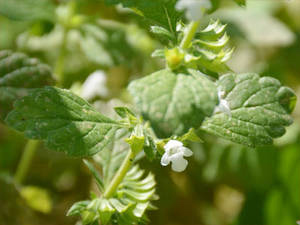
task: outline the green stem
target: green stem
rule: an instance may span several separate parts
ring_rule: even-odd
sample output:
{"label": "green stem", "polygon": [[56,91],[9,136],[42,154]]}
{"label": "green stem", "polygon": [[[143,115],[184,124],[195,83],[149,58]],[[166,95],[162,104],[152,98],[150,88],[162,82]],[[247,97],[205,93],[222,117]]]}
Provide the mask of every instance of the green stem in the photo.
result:
{"label": "green stem", "polygon": [[59,55],[57,59],[54,71],[56,76],[57,76],[58,80],[58,86],[63,86],[64,80],[64,74],[65,58],[66,54],[67,38],[69,30],[68,28],[64,27],[63,30],[63,37],[62,42],[60,48]]}
{"label": "green stem", "polygon": [[36,151],[39,144],[39,141],[35,140],[28,140],[28,141],[24,149],[21,159],[19,163],[15,174],[14,179],[16,183],[21,184],[24,180],[28,171],[29,167],[34,156],[35,151]]}
{"label": "green stem", "polygon": [[188,26],[186,31],[184,35],[184,37],[180,44],[180,47],[184,49],[188,48],[192,40],[193,39],[198,27],[200,23],[199,21],[192,21]]}
{"label": "green stem", "polygon": [[129,150],[121,166],[117,172],[109,185],[106,190],[104,194],[105,199],[106,198],[109,198],[113,196],[113,195],[124,178],[126,174],[130,168],[136,155],[132,150]]}

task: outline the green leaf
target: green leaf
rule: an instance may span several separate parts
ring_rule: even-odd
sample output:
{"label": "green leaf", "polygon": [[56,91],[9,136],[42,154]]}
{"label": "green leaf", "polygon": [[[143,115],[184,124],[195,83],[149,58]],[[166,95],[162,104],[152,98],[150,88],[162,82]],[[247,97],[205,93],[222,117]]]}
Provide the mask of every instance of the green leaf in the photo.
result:
{"label": "green leaf", "polygon": [[46,87],[42,89],[35,89],[27,96],[17,101],[14,105],[15,109],[10,113],[6,119],[7,124],[19,131],[24,132],[28,138],[37,139],[43,139],[49,148],[59,151],[63,151],[69,155],[78,156],[85,156],[92,155],[100,151],[108,145],[113,139],[115,131],[120,128],[120,124],[104,116],[95,110],[89,103],[67,90],[51,87]]}
{"label": "green leaf", "polygon": [[114,109],[117,114],[122,118],[126,118],[130,115],[131,116],[136,117],[136,116],[129,108],[125,107],[115,107]]}
{"label": "green leaf", "polygon": [[133,58],[135,52],[131,45],[128,43],[126,33],[124,27],[114,24],[84,24],[80,29],[82,34],[81,38],[82,40],[80,43],[82,51],[91,62],[98,64],[102,66],[109,67],[121,64],[128,64]]}
{"label": "green leaf", "polygon": [[4,120],[6,116],[12,109],[13,104],[15,100],[28,94],[28,92],[34,88],[42,87],[49,84],[54,83],[54,82],[50,68],[46,65],[41,63],[38,59],[31,58],[21,53],[14,53],[8,50],[0,51],[0,120]]}
{"label": "green leaf", "polygon": [[144,147],[145,139],[143,130],[143,126],[140,124],[139,124],[135,126],[133,132],[132,132],[130,137],[126,139],[126,141],[130,146],[132,151],[136,153],[135,154],[139,153],[143,148]]}
{"label": "green leaf", "polygon": [[290,115],[295,105],[296,97],[293,91],[286,87],[282,87],[279,81],[270,77],[264,77],[260,78],[257,74],[248,73],[246,74],[227,74],[221,77],[218,83],[219,90],[225,92],[224,100],[228,102],[231,111],[231,115],[224,113],[218,113],[207,119],[203,122],[202,129],[208,132],[232,141],[252,147],[271,144],[274,138],[282,136],[285,132],[285,126],[290,125],[293,121]]}
{"label": "green leaf", "polygon": [[22,187],[20,191],[21,196],[23,197],[28,205],[29,206],[33,209],[40,212],[47,214],[51,212],[53,204],[50,196],[47,190],[44,189],[39,187],[33,186],[24,186],[26,187]]}
{"label": "green leaf", "polygon": [[153,200],[157,200],[157,196],[155,194],[155,187],[156,183],[153,174],[144,175],[144,171],[142,170],[136,165],[127,173],[124,179],[119,186],[114,196],[108,199],[102,197],[94,199],[90,201],[86,201],[75,203],[68,212],[68,215],[81,215],[83,219],[84,224],[95,222],[99,220],[103,224],[108,224],[113,217],[114,223],[122,225],[135,224],[143,224],[148,220],[145,214],[146,210],[156,209],[149,203]]}
{"label": "green leaf", "polygon": [[163,27],[159,26],[151,26],[151,32],[159,36],[172,40],[176,39],[175,38],[174,34],[173,34],[168,30]]}
{"label": "green leaf", "polygon": [[227,42],[228,44],[229,38],[225,31],[226,25],[221,24],[219,20],[212,20],[207,27],[202,30],[198,33],[197,33],[196,37],[193,42],[190,55],[186,61],[189,67],[193,68],[197,68],[203,70],[204,68],[212,73],[216,73],[223,74],[230,71],[226,63],[230,58],[233,52],[233,48],[228,47]]}
{"label": "green leaf", "polygon": [[168,30],[173,34],[175,34],[176,30],[176,25],[179,18],[181,14],[175,10],[175,5],[177,1],[178,0],[142,0],[144,1],[138,0],[106,0],[104,1],[108,4],[121,4],[125,7],[133,8],[135,12],[140,15],[145,17],[146,19],[150,21],[150,23],[158,25]]}
{"label": "green leaf", "polygon": [[39,1],[33,0],[0,0],[0,14],[14,20],[30,21],[41,20],[45,20],[54,21],[55,15],[55,7],[53,3],[49,0],[37,0]]}
{"label": "green leaf", "polygon": [[129,86],[129,91],[133,97],[138,109],[140,110],[144,118],[150,121],[153,128],[157,135],[161,137],[167,137],[174,134],[181,135],[187,132],[191,127],[198,128],[206,116],[211,116],[218,101],[217,98],[217,90],[215,84],[203,74],[192,69],[189,74],[175,73],[170,70],[165,69],[138,80],[132,82]]}

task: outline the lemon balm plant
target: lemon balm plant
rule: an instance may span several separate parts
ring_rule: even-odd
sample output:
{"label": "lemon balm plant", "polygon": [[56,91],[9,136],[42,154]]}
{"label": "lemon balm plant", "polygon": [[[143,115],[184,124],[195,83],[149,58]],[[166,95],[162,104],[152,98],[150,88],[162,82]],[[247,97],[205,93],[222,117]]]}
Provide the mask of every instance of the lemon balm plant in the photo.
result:
{"label": "lemon balm plant", "polygon": [[[295,105],[296,99],[294,92],[289,88],[281,85],[279,81],[270,77],[262,77],[254,73],[236,74],[226,64],[234,49],[228,46],[229,38],[226,33],[226,26],[217,19],[212,19],[207,25],[205,17],[217,8],[217,1],[199,0],[106,0],[106,4],[113,5],[120,4],[124,7],[130,8],[142,17],[152,33],[164,44],[164,48],[155,50],[152,55],[165,61],[165,68],[130,83],[128,88],[133,100],[132,110],[126,107],[115,107],[115,113],[119,119],[110,118],[101,114],[88,102],[70,90],[59,88],[64,81],[63,70],[67,38],[63,38],[54,76],[48,66],[23,54],[5,50],[0,52],[0,107],[1,118],[7,125],[21,132],[30,139],[43,140],[49,149],[63,152],[71,156],[82,157],[84,162],[94,176],[100,194],[92,194],[91,199],[75,203],[68,212],[68,216],[80,216],[82,224],[142,224],[148,222],[146,211],[156,209],[153,202],[159,198],[155,192],[156,184],[153,174],[141,170],[138,164],[138,158],[145,156],[152,162],[166,166],[170,165],[175,172],[183,172],[188,164],[187,157],[192,157],[193,152],[186,147],[188,142],[196,142],[201,141],[197,133],[206,132],[242,145],[254,147],[272,144],[274,138],[282,136],[285,132],[285,127],[292,123],[291,113]],[[92,18],[76,15],[71,4],[65,8],[56,9],[57,23],[63,24],[64,36],[72,29],[78,29],[88,43],[91,35],[101,39],[101,34]],[[24,155],[25,166],[20,165],[20,171],[26,167],[26,162],[36,145],[35,141],[30,141]],[[107,93],[107,89],[97,90],[92,80],[92,87],[87,87],[88,97],[98,93]],[[34,16],[51,18],[52,10]],[[20,183],[23,174],[15,175]],[[245,5],[245,1],[235,0],[238,4]],[[97,78],[97,83],[103,82],[103,78]],[[92,57],[90,53],[86,52],[87,56]],[[93,50],[85,47],[86,51]]]}

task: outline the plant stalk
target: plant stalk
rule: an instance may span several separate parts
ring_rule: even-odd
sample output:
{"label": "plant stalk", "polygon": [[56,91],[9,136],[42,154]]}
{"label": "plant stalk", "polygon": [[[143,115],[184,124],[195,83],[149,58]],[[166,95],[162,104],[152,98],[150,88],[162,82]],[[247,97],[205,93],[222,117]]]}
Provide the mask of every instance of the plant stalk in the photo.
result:
{"label": "plant stalk", "polygon": [[34,156],[34,154],[36,151],[38,147],[40,142],[36,140],[28,140],[28,141],[25,146],[24,151],[22,155],[15,174],[14,179],[16,183],[21,184],[24,180],[26,176],[30,165]]}
{"label": "plant stalk", "polygon": [[200,23],[200,21],[192,21],[188,26],[186,31],[185,32],[184,37],[180,44],[180,47],[183,49],[187,49],[189,46],[197,31],[197,29]]}
{"label": "plant stalk", "polygon": [[126,174],[130,168],[136,155],[130,148],[122,164],[115,175],[107,188],[104,193],[104,197],[107,198],[109,198],[113,196],[113,195],[124,178]]}

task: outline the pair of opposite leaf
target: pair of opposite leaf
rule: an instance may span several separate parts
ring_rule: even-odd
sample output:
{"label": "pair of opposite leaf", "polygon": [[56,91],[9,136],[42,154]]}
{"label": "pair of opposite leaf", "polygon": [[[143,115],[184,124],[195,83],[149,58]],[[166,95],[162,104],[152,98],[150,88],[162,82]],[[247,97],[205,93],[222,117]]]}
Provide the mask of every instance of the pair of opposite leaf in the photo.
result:
{"label": "pair of opposite leaf", "polygon": [[[296,96],[291,89],[282,86],[278,80],[270,77],[260,77],[256,74],[225,74],[215,83],[205,75],[192,69],[186,74],[181,73],[177,74],[170,70],[166,69],[132,82],[129,86],[129,90],[133,97],[137,107],[145,119],[150,121],[153,128],[158,136],[165,137],[184,134],[192,127],[202,129],[232,141],[254,147],[260,145],[271,144],[273,139],[284,134],[284,127],[292,123],[291,113],[295,105]],[[15,107],[6,120],[9,125],[20,131],[24,132],[27,137],[37,139],[44,139],[50,148],[66,152],[71,155],[93,155],[109,143],[114,132],[123,125],[102,115],[94,109],[86,101],[66,90],[50,87],[35,89],[51,82],[51,74],[46,67],[35,60],[30,61],[28,57],[16,55],[6,51],[2,51],[0,60],[0,90],[2,94],[0,100],[1,110],[6,110],[0,116],[5,117],[13,102],[24,95],[28,95],[16,102]],[[216,107],[220,106],[219,102],[226,102],[227,109],[230,108],[230,112],[215,112]],[[223,99],[218,99],[218,91],[223,92]],[[15,95],[8,95],[12,90]]]}

